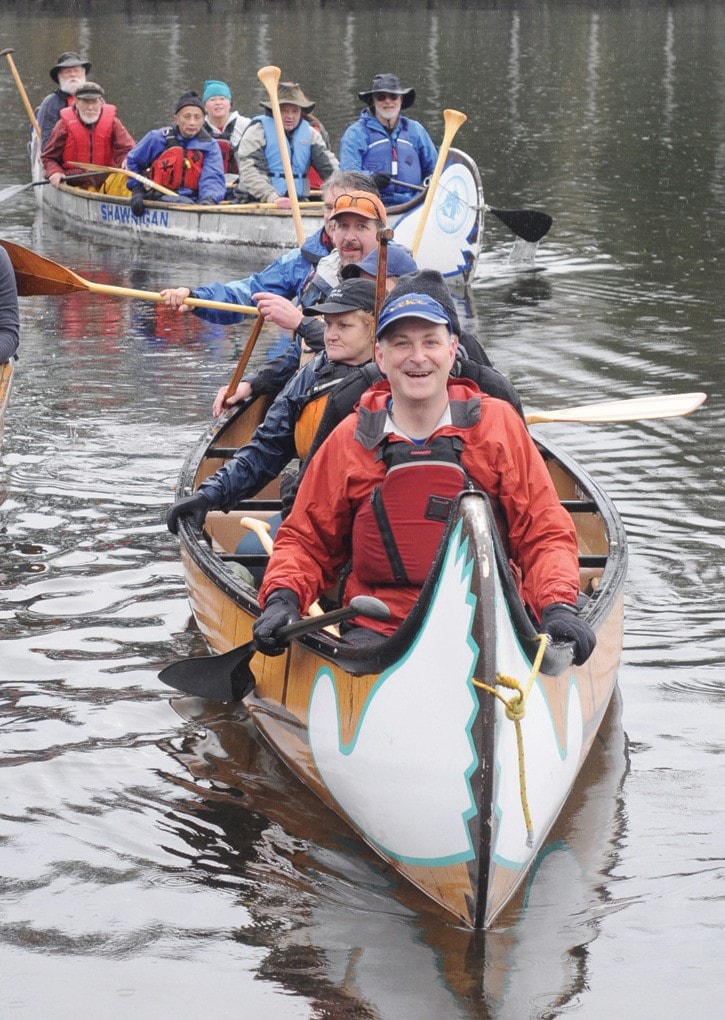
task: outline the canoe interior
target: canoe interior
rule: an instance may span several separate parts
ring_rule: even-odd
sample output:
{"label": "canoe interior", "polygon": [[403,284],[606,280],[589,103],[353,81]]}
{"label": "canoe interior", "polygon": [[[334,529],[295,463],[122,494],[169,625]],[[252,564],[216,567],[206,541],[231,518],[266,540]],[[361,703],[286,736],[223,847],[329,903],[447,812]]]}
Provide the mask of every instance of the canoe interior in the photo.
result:
{"label": "canoe interior", "polygon": [[[569,646],[549,647],[536,677],[530,677],[538,644],[535,629],[516,593],[484,495],[464,493],[448,526],[430,576],[409,618],[375,654],[349,649],[337,635],[317,632],[293,642],[287,653],[274,659],[255,654],[251,664],[258,685],[245,702],[258,729],[293,771],[395,869],[460,922],[475,927],[488,927],[519,888],[563,805],[592,744],[614,689],[622,644],[626,538],[615,508],[593,480],[561,451],[542,441],[540,446],[560,498],[573,517],[579,541],[581,590],[587,601],[582,612],[597,632],[597,650],[583,667],[572,667]],[[274,485],[230,514],[209,513],[203,535],[183,522],[180,531],[182,559],[193,612],[209,647],[220,653],[252,639],[252,623],[259,611],[253,585],[239,572],[265,559],[235,556],[243,515],[265,517],[279,509]],[[177,495],[188,494],[251,436],[265,409],[259,400],[207,434],[182,469]],[[479,684],[496,688],[501,675],[530,688],[521,728],[526,764],[522,791],[515,729],[501,702]],[[528,796],[533,832],[524,825],[522,796]]]}

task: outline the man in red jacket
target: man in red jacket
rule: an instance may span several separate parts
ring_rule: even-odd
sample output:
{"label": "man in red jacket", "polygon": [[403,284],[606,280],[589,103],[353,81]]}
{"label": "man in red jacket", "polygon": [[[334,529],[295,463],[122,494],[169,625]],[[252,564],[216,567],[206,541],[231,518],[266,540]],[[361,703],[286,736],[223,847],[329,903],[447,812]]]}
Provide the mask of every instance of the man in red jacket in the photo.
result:
{"label": "man in red jacket", "polygon": [[[428,293],[408,293],[389,297],[379,317],[375,358],[385,378],[363,394],[357,412],[344,419],[311,460],[289,518],[281,525],[259,595],[264,611],[254,626],[256,646],[265,654],[278,654],[284,649],[275,636],[279,627],[295,619],[335,583],[344,564],[351,563],[343,600],[364,594],[384,599],[391,611],[389,620],[352,628],[345,637],[362,645],[394,632],[410,611],[427,576],[445,524],[445,515],[430,515],[426,509],[431,492],[442,507],[470,483],[499,502],[506,522],[511,556],[521,573],[520,595],[543,630],[557,640],[574,642],[576,664],[586,661],[596,643],[594,632],[576,613],[579,579],[576,533],[568,512],[562,507],[544,462],[517,412],[507,403],[482,393],[470,382],[449,377],[458,343],[446,308]],[[378,513],[374,491],[378,490],[386,512]]]}
{"label": "man in red jacket", "polygon": [[[76,90],[73,104],[60,111],[59,119],[42,150],[41,157],[46,176],[56,189],[65,177],[81,173],[80,168],[72,166],[73,162],[90,163],[106,166],[121,167],[128,153],[134,146],[134,140],[117,116],[115,106],[104,101],[104,89],[96,83],[87,81]],[[112,179],[120,176],[124,191],[119,191],[112,183],[101,178],[88,178],[81,186],[106,193],[119,194],[128,197],[123,176],[111,175]]]}

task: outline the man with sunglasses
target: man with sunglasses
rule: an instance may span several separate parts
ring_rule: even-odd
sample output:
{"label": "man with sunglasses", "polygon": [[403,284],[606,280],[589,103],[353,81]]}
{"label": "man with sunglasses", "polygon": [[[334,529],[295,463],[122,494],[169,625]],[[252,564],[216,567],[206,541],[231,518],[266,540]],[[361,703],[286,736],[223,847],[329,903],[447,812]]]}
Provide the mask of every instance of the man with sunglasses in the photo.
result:
{"label": "man with sunglasses", "polygon": [[376,75],[369,90],[357,93],[366,106],[358,120],[347,128],[340,142],[339,159],[341,169],[358,169],[374,175],[386,207],[403,204],[418,196],[419,191],[409,185],[421,186],[424,179],[434,171],[438,152],[427,132],[420,123],[400,113],[414,103],[416,91],[412,88],[402,88],[398,76],[389,73]]}

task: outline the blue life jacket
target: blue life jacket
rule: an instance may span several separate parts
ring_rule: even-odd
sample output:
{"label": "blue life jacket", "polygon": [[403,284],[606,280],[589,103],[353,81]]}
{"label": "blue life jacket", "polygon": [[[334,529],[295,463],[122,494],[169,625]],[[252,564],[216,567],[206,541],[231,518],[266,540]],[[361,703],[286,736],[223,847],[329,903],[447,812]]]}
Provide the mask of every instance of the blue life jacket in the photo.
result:
{"label": "blue life jacket", "polygon": [[[305,185],[309,169],[311,156],[311,130],[309,122],[303,118],[291,134],[286,136],[297,196],[302,198],[305,193]],[[265,135],[265,156],[267,161],[270,183],[281,196],[287,196],[287,185],[273,117],[268,115],[260,115],[251,121],[262,123]]]}
{"label": "blue life jacket", "polygon": [[417,149],[410,140],[409,123],[408,118],[401,116],[394,130],[389,133],[372,114],[361,118],[368,142],[368,149],[363,158],[363,168],[367,173],[384,172],[390,174],[400,183],[421,185],[423,174]]}

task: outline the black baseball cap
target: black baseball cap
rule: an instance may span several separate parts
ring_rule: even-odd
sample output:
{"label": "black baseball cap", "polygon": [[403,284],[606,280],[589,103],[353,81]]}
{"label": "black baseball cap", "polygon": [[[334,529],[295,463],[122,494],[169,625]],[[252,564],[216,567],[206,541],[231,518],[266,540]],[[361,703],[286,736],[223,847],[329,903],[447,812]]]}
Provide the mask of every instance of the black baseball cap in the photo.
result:
{"label": "black baseball cap", "polygon": [[331,291],[321,303],[303,308],[303,314],[308,315],[340,314],[355,310],[374,311],[376,286],[372,280],[353,279],[345,280]]}

